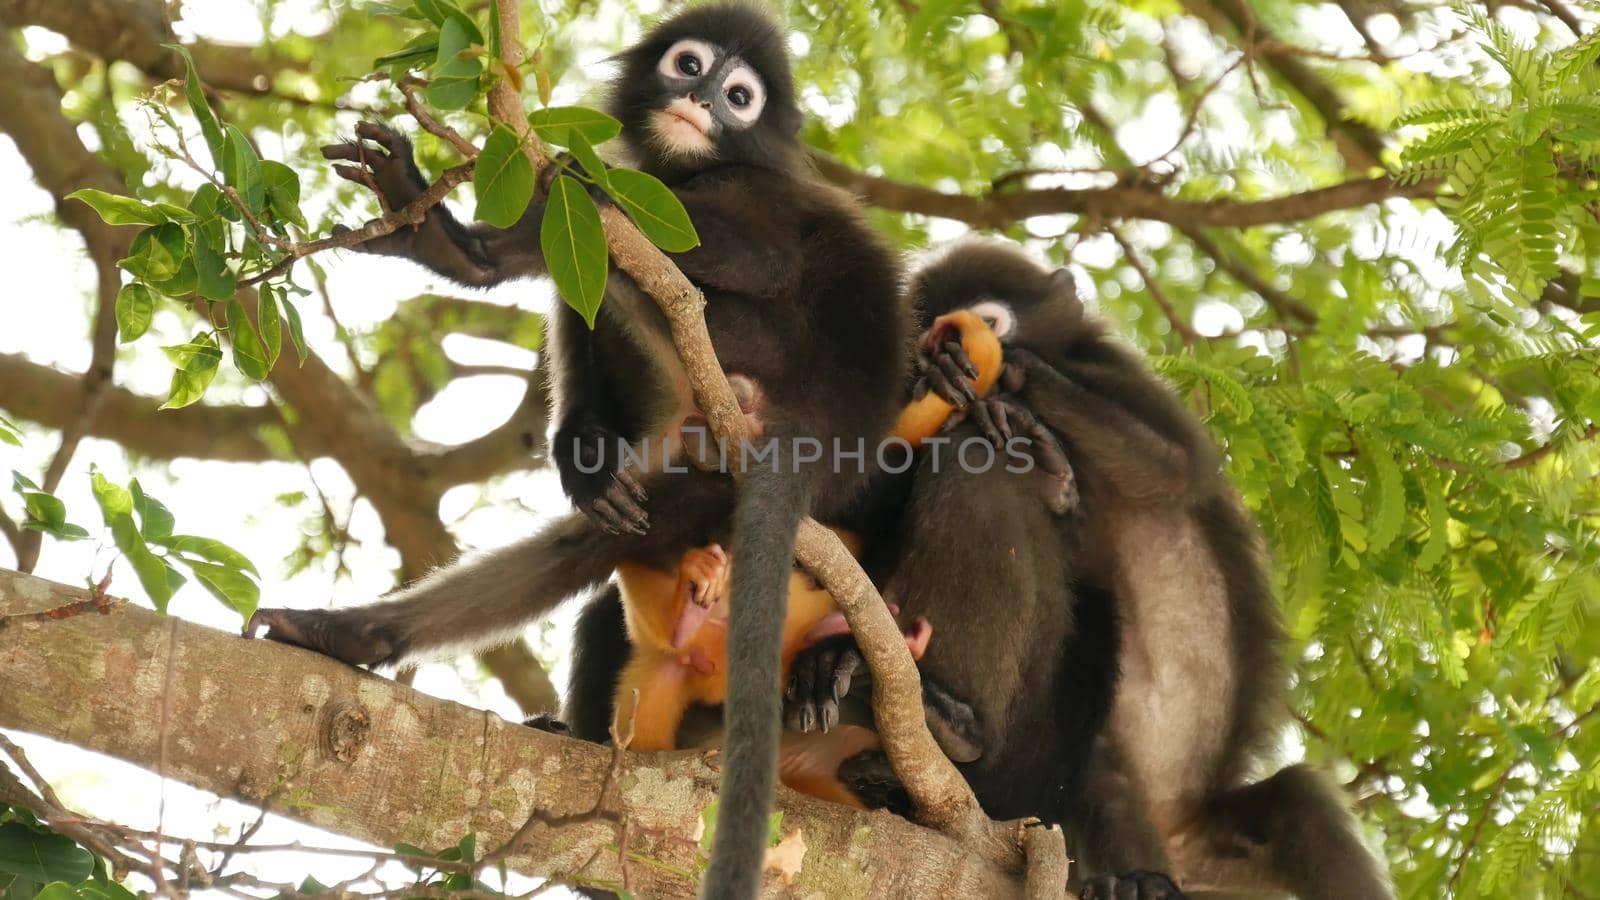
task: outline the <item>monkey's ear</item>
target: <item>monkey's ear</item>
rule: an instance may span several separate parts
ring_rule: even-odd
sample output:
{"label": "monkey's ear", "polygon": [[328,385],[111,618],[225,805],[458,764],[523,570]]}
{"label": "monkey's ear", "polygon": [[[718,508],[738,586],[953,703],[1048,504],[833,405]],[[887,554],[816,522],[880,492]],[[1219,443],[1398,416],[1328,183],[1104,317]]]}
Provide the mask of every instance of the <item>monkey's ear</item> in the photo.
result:
{"label": "monkey's ear", "polygon": [[1063,267],[1054,271],[1049,278],[1050,290],[1056,294],[1064,294],[1075,300],[1079,300],[1076,289],[1076,280],[1069,268]]}

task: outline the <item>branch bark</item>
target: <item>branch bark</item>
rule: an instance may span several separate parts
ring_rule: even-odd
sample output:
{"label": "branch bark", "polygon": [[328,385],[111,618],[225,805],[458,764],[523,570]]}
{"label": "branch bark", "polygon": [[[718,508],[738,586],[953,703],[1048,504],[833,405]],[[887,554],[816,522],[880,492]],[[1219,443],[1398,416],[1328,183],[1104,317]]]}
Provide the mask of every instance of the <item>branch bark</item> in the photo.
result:
{"label": "branch bark", "polygon": [[1353,179],[1321,188],[1259,200],[1188,200],[1169,196],[1149,187],[1135,184],[1083,189],[1056,188],[995,192],[980,196],[953,194],[862,173],[820,153],[812,153],[811,160],[823,177],[877,207],[961,221],[975,228],[998,229],[1033,216],[1076,214],[1104,220],[1131,218],[1155,220],[1186,227],[1226,227],[1241,228],[1298,221],[1341,210],[1352,209],[1393,198],[1433,199],[1441,184],[1435,180],[1402,185],[1388,176]]}
{"label": "branch bark", "polygon": [[[27,621],[0,619],[0,726],[51,737],[155,769],[167,743],[166,773],[177,780],[382,846],[444,847],[475,831],[480,848],[500,846],[534,813],[550,822],[531,828],[509,859],[513,867],[531,874],[613,883],[621,880],[611,824],[603,820],[578,820],[592,805],[611,761],[608,749],[510,724],[491,714],[432,697],[310,653],[263,641],[250,641],[117,601],[106,615],[90,612],[57,620],[33,614],[79,602],[88,595],[78,589],[0,569],[0,616],[28,616]],[[792,886],[769,877],[764,896],[1020,896],[1019,874],[986,861],[948,838],[885,813],[866,814],[783,791],[784,832],[799,830],[806,849]],[[636,896],[689,896],[700,853],[697,836],[701,811],[715,799],[714,754],[685,753],[625,756],[620,798],[630,823],[630,849],[649,860],[629,867]],[[162,735],[162,707],[170,707],[174,734]]]}

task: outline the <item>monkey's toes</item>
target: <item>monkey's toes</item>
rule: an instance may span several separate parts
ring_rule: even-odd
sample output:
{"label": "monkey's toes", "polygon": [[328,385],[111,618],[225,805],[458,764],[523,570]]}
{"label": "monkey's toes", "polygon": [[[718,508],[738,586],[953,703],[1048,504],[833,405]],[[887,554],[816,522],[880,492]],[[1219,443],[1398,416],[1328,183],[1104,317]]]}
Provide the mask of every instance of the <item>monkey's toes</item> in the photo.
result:
{"label": "monkey's toes", "polygon": [[1112,875],[1101,875],[1090,878],[1084,884],[1080,894],[1081,900],[1187,900],[1185,896],[1165,874],[1145,871],[1135,871],[1120,876]]}

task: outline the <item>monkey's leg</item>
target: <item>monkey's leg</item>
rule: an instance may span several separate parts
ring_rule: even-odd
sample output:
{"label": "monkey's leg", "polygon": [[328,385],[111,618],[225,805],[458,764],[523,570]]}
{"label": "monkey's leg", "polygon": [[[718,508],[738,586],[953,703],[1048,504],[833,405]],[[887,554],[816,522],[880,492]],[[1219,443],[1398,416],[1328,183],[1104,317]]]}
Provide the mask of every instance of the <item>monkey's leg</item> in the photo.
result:
{"label": "monkey's leg", "polygon": [[1323,776],[1305,765],[1293,765],[1262,781],[1209,798],[1191,832],[1174,847],[1191,844],[1210,848],[1211,854],[1224,859],[1246,858],[1256,863],[1272,882],[1280,883],[1300,900],[1390,900],[1396,895],[1382,866],[1359,838],[1356,823],[1337,790]]}
{"label": "monkey's leg", "polygon": [[610,585],[582,607],[575,623],[570,671],[562,715],[573,736],[601,744],[609,739],[609,728],[614,716],[613,703],[621,673],[630,658],[631,646],[628,641],[620,592],[616,585]]}
{"label": "monkey's leg", "polygon": [[615,726],[618,734],[629,739],[628,748],[642,753],[676,749],[678,727],[691,700],[688,682],[692,672],[680,664],[673,657],[643,648],[635,648],[633,658],[624,669],[617,687],[615,703]]}
{"label": "monkey's leg", "polygon": [[1142,787],[1122,763],[1118,752],[1107,735],[1099,737],[1090,758],[1083,791],[1081,825],[1069,842],[1082,858],[1081,895],[1082,900],[1180,900],[1184,896],[1166,873],[1171,870],[1163,839],[1148,815],[1149,805]]}

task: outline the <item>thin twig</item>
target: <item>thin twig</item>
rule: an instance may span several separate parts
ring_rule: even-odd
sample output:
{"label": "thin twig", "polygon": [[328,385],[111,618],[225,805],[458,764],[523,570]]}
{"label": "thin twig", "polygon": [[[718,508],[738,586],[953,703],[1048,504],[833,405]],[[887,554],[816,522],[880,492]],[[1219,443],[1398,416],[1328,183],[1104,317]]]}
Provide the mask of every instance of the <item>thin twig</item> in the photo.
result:
{"label": "thin twig", "polygon": [[1108,226],[1108,231],[1121,248],[1127,261],[1141,277],[1149,294],[1161,310],[1186,347],[1191,346],[1200,339],[1200,335],[1177,313],[1176,309],[1134,250],[1117,228]]}

